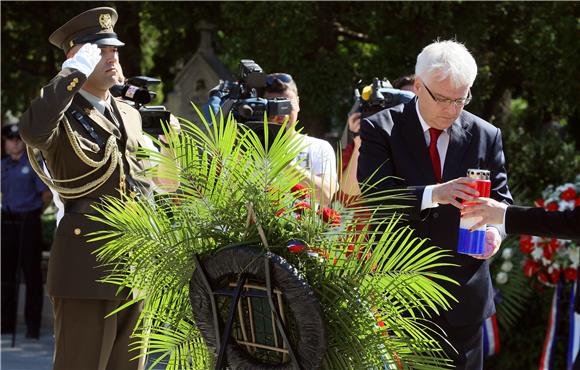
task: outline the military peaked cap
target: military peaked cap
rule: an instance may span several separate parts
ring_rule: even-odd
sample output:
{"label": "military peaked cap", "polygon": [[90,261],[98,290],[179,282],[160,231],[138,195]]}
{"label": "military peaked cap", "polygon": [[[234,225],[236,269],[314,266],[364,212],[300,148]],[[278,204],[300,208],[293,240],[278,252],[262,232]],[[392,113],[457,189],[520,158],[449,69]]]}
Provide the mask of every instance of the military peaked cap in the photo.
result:
{"label": "military peaked cap", "polygon": [[118,39],[117,34],[112,30],[117,21],[118,15],[115,9],[108,7],[98,7],[84,12],[74,17],[54,32],[49,38],[50,43],[66,52],[76,45],[88,43],[92,43],[102,46],[124,46],[125,44]]}

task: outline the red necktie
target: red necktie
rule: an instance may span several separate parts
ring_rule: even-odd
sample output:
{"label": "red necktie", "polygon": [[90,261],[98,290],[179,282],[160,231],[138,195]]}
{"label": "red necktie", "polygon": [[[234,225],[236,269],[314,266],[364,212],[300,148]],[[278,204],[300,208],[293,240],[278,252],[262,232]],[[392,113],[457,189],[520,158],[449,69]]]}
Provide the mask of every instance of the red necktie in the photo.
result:
{"label": "red necktie", "polygon": [[443,130],[433,128],[429,128],[430,139],[429,152],[431,159],[437,183],[441,183],[441,166],[439,153],[437,147],[437,141]]}

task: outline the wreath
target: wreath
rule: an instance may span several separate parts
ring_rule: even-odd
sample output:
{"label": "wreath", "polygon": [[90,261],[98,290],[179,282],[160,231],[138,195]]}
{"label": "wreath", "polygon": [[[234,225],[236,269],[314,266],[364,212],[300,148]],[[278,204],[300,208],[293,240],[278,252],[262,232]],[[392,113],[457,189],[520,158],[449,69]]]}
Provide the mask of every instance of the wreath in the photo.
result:
{"label": "wreath", "polygon": [[[399,224],[400,216],[379,217],[394,208],[380,206],[380,200],[393,194],[378,194],[366,201],[374,206],[346,208],[337,203],[320,207],[312,197],[313,188],[303,186],[304,176],[293,161],[304,147],[292,127],[272,132],[264,127],[262,137],[230,118],[199,126],[183,120],[184,135],[166,130],[167,154],[144,149],[139,153],[158,163],[147,175],[178,181],[180,188],[145,200],[136,198],[110,199],[93,219],[108,224],[113,229],[93,234],[95,239],[106,239],[107,243],[97,251],[97,257],[111,273],[102,281],[131,289],[134,295],[132,303],[143,302],[140,324],[135,329],[135,351],[145,348],[143,355],[156,354],[154,364],[165,364],[167,369],[205,369],[223,365],[233,368],[280,369],[291,367],[308,369],[427,368],[446,368],[450,363],[435,338],[441,334],[427,328],[425,321],[436,311],[448,310],[450,295],[437,283],[448,279],[433,272],[437,266],[447,265],[447,252],[414,236],[412,230]],[[259,295],[265,286],[268,294],[281,294],[279,304],[265,304],[260,320],[255,320],[260,304],[246,299],[238,306],[233,304],[235,297]],[[254,341],[250,328],[262,323],[264,330],[272,325],[268,317],[281,318],[283,324],[262,333],[267,343],[259,340],[258,330]],[[264,261],[268,261],[271,281],[266,278]],[[222,294],[226,296],[215,301],[212,309],[211,297]]]}

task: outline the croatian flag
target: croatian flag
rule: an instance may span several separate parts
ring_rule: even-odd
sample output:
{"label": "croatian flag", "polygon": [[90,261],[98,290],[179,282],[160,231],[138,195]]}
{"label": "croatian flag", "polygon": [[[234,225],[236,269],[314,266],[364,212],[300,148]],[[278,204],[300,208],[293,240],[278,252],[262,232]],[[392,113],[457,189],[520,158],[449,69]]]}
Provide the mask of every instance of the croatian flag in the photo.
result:
{"label": "croatian flag", "polygon": [[485,320],[483,326],[483,334],[484,356],[488,357],[499,353],[500,349],[500,340],[496,314],[493,315]]}
{"label": "croatian flag", "polygon": [[578,280],[576,280],[573,285],[570,297],[569,316],[570,314],[569,341],[568,345],[567,364],[567,370],[573,370],[574,361],[579,354],[580,344],[580,312],[575,312],[574,307],[576,299],[576,294],[578,294]]}
{"label": "croatian flag", "polygon": [[559,314],[560,316],[559,308],[562,290],[562,283],[560,280],[555,289],[551,305],[549,320],[540,363],[539,370],[551,370],[553,363],[553,356],[555,344],[557,324],[559,320]]}

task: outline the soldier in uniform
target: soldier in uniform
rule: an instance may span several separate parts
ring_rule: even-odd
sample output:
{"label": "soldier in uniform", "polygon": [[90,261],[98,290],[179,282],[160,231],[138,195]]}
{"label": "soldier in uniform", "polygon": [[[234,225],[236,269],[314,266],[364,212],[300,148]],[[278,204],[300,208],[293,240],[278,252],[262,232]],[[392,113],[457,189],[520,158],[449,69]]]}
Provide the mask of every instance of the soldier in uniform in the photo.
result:
{"label": "soldier in uniform", "polygon": [[55,344],[54,369],[86,370],[91,369],[125,370],[142,368],[143,360],[129,360],[138,354],[129,350],[130,337],[139,315],[140,308],[134,305],[106,318],[107,315],[126,302],[130,294],[125,291],[117,294],[117,286],[97,282],[107,274],[92,252],[103,244],[99,242],[88,242],[87,234],[106,228],[103,224],[90,221],[86,216],[97,213],[92,206],[98,206],[104,196],[120,197],[122,193],[147,196],[151,189],[151,183],[141,174],[148,166],[147,161],[134,155],[138,147],[148,147],[143,135],[139,112],[129,105],[112,97],[108,90],[121,78],[118,49],[125,44],[119,40],[113,29],[118,17],[114,8],[100,7],[81,13],[56,30],[49,38],[50,43],[64,51],[66,58],[61,70],[41,91],[20,120],[20,130],[23,140],[43,157],[50,176],[44,176],[37,162],[35,169],[59,195],[64,204],[65,213],[57,228],[48,267],[47,288],[54,306]]}
{"label": "soldier in uniform", "polygon": [[17,124],[9,124],[2,129],[2,134],[6,156],[1,161],[2,173],[1,189],[2,193],[2,218],[1,222],[2,250],[2,317],[1,324],[3,333],[13,332],[16,328],[17,306],[17,291],[19,283],[18,275],[20,268],[26,285],[24,316],[27,328],[26,338],[39,339],[43,301],[43,285],[41,264],[42,250],[42,239],[41,216],[42,212],[48,205],[52,196],[48,188],[39,178],[32,169],[26,154],[25,146],[20,137]]}

